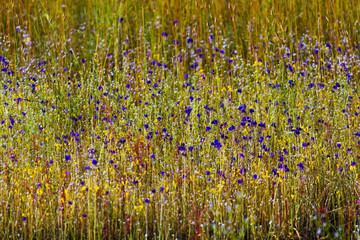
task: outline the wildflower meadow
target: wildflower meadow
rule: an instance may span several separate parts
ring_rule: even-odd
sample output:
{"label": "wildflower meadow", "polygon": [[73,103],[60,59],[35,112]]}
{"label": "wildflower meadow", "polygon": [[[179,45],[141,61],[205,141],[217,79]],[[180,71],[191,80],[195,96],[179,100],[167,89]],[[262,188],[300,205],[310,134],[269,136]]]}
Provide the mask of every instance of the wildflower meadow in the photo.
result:
{"label": "wildflower meadow", "polygon": [[360,239],[360,78],[360,2],[340,0],[91,0],[76,1],[55,0],[0,0],[0,239]]}

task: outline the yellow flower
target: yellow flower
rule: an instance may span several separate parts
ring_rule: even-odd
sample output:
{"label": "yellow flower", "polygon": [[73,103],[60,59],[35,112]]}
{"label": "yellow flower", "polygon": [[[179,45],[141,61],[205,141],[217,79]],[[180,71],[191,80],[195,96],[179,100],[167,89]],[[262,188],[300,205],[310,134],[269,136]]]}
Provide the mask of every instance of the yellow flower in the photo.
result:
{"label": "yellow flower", "polygon": [[260,61],[255,61],[253,65],[254,67],[261,66],[262,66],[262,62]]}
{"label": "yellow flower", "polygon": [[32,40],[30,39],[32,38],[28,37],[24,39],[23,42],[26,43],[30,42]]}
{"label": "yellow flower", "polygon": [[142,208],[143,210],[143,205],[137,205],[139,206],[135,206],[134,209],[135,212],[141,212]]}

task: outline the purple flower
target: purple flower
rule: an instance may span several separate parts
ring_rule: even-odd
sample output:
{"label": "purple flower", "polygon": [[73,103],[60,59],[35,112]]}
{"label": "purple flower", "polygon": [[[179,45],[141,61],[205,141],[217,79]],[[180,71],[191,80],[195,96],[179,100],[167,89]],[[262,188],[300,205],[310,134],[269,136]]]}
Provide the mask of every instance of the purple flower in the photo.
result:
{"label": "purple flower", "polygon": [[217,121],[216,119],[212,121],[211,124],[216,125],[218,124],[218,119]]}
{"label": "purple flower", "polygon": [[210,144],[213,146],[217,149],[220,149],[222,146],[223,145],[219,142],[220,141],[216,139]]}
{"label": "purple flower", "polygon": [[301,171],[302,169],[303,171],[304,167],[303,163],[299,163],[298,165]]}

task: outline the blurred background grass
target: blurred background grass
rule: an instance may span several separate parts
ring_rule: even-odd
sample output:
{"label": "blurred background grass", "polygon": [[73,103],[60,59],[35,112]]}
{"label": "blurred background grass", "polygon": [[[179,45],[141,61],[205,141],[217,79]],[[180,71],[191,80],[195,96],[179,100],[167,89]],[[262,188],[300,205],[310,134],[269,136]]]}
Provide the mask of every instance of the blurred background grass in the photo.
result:
{"label": "blurred background grass", "polygon": [[[277,38],[284,43],[291,41],[297,42],[299,36],[304,33],[326,39],[317,39],[339,44],[339,36],[347,36],[355,42],[359,37],[359,25],[360,9],[358,1],[329,0],[316,0],[312,1],[296,0],[280,0],[276,1],[250,0],[207,1],[201,0],[171,1],[133,1],[129,0],[117,1],[112,0],[104,1],[99,0],[77,1],[59,1],[23,0],[21,1],[3,1],[1,8],[1,13],[0,31],[7,34],[12,38],[16,38],[16,26],[27,26],[29,34],[36,37],[38,41],[34,49],[34,54],[41,54],[49,40],[56,42],[59,46],[53,47],[54,54],[64,50],[64,43],[68,42],[69,46],[75,48],[82,44],[86,49],[93,50],[100,39],[105,41],[110,51],[123,48],[123,39],[137,39],[141,28],[153,48],[159,47],[161,43],[161,32],[167,32],[171,37],[176,38],[183,44],[186,40],[181,37],[186,31],[186,27],[192,27],[192,30],[197,32],[201,39],[206,39],[209,35],[210,25],[221,31],[222,36],[232,40],[233,49],[237,50],[247,59],[250,45],[265,42],[273,41]],[[74,37],[75,29],[84,28],[82,37]],[[9,51],[18,53],[15,45]],[[148,25],[151,22],[157,22],[157,27]],[[177,27],[172,23],[178,20]],[[287,38],[290,33],[294,38]],[[130,44],[136,42],[130,40]]]}

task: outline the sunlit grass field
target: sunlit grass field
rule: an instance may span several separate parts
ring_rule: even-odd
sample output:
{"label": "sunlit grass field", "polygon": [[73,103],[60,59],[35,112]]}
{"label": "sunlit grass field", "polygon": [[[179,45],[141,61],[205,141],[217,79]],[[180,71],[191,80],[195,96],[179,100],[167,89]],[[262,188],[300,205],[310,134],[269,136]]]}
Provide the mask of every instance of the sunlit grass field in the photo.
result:
{"label": "sunlit grass field", "polygon": [[119,0],[48,1],[44,0],[0,0],[0,239],[356,239],[360,237],[360,96],[359,92],[360,50],[360,2],[337,0],[227,0],[168,0],[147,1]]}

